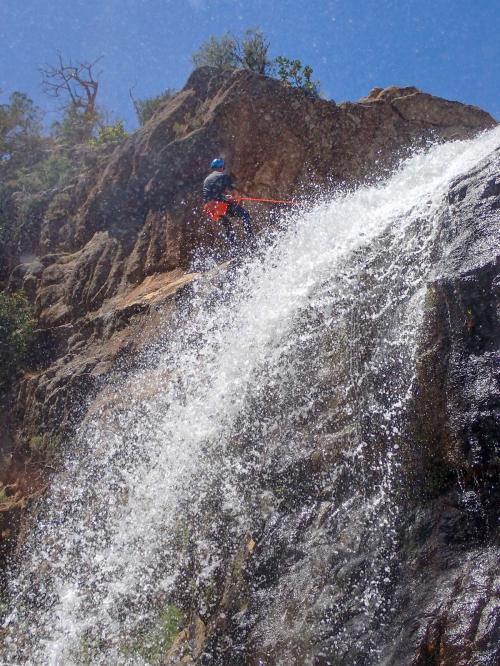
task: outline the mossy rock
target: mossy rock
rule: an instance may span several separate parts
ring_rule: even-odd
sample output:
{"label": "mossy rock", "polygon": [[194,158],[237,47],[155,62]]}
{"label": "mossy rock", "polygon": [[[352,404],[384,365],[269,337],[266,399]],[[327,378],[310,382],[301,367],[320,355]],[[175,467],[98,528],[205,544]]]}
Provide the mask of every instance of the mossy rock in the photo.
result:
{"label": "mossy rock", "polygon": [[42,435],[35,435],[30,438],[29,443],[30,452],[37,457],[45,459],[45,460],[53,458],[59,449],[61,444],[61,438],[56,435],[50,436],[47,434]]}
{"label": "mossy rock", "polygon": [[439,298],[438,299],[438,294],[437,290],[433,285],[429,285],[426,290],[424,298],[424,309],[429,310],[433,309],[437,306]]}
{"label": "mossy rock", "polygon": [[168,604],[153,627],[141,637],[123,647],[122,651],[124,655],[136,655],[141,657],[149,664],[159,665],[162,661],[162,659],[170,649],[174,643],[186,622],[185,616],[181,609],[172,604]]}

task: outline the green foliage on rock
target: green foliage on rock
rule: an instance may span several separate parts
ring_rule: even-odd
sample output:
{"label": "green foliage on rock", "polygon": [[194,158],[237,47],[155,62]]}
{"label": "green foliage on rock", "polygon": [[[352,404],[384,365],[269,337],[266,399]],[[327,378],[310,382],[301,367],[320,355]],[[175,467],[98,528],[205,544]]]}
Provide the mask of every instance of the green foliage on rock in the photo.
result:
{"label": "green foliage on rock", "polygon": [[238,68],[239,62],[237,55],[237,42],[234,37],[227,33],[219,37],[212,36],[202,44],[196,52],[192,56],[192,62],[195,67],[208,66],[214,67],[223,70],[230,70]]}
{"label": "green foliage on rock", "polygon": [[219,37],[213,36],[203,43],[198,50],[191,56],[194,67],[209,66],[224,70],[230,70],[239,68],[248,69],[260,74],[270,74],[272,66],[272,61],[268,59],[269,44],[266,40],[262,31],[258,28],[248,28],[241,39],[227,33]]}
{"label": "green foliage on rock", "polygon": [[41,111],[25,93],[19,92],[13,92],[10,96],[8,102],[0,105],[0,181],[4,181],[12,176],[20,166],[28,166],[37,162],[42,157],[43,145],[41,118]]}
{"label": "green foliage on rock", "polygon": [[8,598],[4,593],[0,592],[0,622],[4,621],[5,617],[8,613],[9,609],[9,600]]}
{"label": "green foliage on rock", "polygon": [[103,124],[103,119],[101,114],[97,112],[90,115],[83,112],[75,106],[71,105],[64,110],[61,119],[53,123],[52,128],[52,133],[57,143],[67,147],[71,147],[85,143],[92,139],[95,133],[97,128]]}
{"label": "green foliage on rock", "polygon": [[438,303],[438,297],[436,289],[433,285],[427,287],[424,298],[424,310],[428,310],[432,309],[436,307]]}
{"label": "green foliage on rock", "polygon": [[32,339],[34,323],[30,306],[24,294],[20,292],[12,294],[0,291],[0,391],[7,389],[18,369],[27,357]]}
{"label": "green foliage on rock", "polygon": [[29,446],[30,450],[34,453],[37,453],[42,452],[44,447],[43,436],[39,435],[35,435],[30,438],[29,442]]}
{"label": "green foliage on rock", "polygon": [[90,141],[91,145],[97,146],[108,145],[117,145],[123,141],[128,135],[124,127],[123,121],[119,120],[114,123],[114,124],[101,127],[98,129],[96,137]]}
{"label": "green foliage on rock", "polygon": [[269,51],[270,45],[259,27],[247,29],[241,39],[227,33],[219,37],[212,36],[202,44],[192,57],[194,67],[211,66],[221,70],[231,70],[240,68],[247,69],[263,75],[275,76],[288,86],[298,88],[313,96],[318,96],[319,90],[319,82],[311,80],[313,71],[311,65],[303,65],[300,60],[280,56],[273,60],[269,59]]}
{"label": "green foliage on rock", "polygon": [[163,659],[185,624],[186,620],[184,613],[176,606],[172,604],[168,604],[164,609],[155,625],[146,633],[141,637],[122,647],[122,652],[128,656],[137,655],[151,664],[159,664],[163,663]]}
{"label": "green foliage on rock", "polygon": [[265,75],[271,73],[272,66],[272,62],[268,57],[270,43],[265,38],[263,32],[258,28],[251,28],[245,31],[245,36],[239,43],[239,58],[241,66],[257,73]]}
{"label": "green foliage on rock", "polygon": [[183,612],[179,608],[172,604],[169,604],[165,609],[161,616],[159,624],[161,639],[166,649],[170,648],[174,640],[182,628],[185,622],[185,617]]}
{"label": "green foliage on rock", "polygon": [[133,100],[135,111],[140,125],[143,126],[156,112],[163,104],[175,95],[176,91],[172,89],[167,89],[155,97]]}
{"label": "green foliage on rock", "polygon": [[17,189],[22,192],[28,194],[36,193],[52,189],[63,185],[67,179],[73,172],[73,165],[68,156],[60,152],[55,152],[36,164],[30,169],[25,167],[19,170],[16,180]]}
{"label": "green foliage on rock", "polygon": [[297,59],[292,60],[283,56],[276,57],[277,74],[278,78],[288,86],[295,87],[304,90],[307,94],[317,97],[319,92],[319,82],[315,82],[311,78],[313,71],[309,65],[302,65],[301,61]]}
{"label": "green foliage on rock", "polygon": [[59,450],[62,442],[61,436],[45,434],[32,436],[29,441],[29,448],[34,457],[47,460],[53,459]]}

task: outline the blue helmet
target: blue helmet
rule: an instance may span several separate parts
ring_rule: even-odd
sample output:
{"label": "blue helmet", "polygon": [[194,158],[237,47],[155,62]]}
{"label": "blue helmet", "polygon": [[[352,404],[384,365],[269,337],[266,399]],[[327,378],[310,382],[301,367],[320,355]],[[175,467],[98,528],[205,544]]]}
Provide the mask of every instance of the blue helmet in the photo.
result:
{"label": "blue helmet", "polygon": [[224,159],[220,158],[217,158],[213,159],[210,165],[211,170],[212,169],[220,169],[225,167]]}

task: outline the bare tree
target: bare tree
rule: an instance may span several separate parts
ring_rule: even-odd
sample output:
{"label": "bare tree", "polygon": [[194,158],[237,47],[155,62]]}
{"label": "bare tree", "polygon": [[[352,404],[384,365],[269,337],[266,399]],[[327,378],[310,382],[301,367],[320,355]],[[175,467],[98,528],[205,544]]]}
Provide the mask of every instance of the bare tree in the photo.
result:
{"label": "bare tree", "polygon": [[103,72],[95,73],[95,66],[102,59],[102,55],[93,62],[79,62],[75,64],[70,60],[66,63],[59,52],[57,65],[48,65],[40,69],[42,76],[42,88],[47,95],[62,100],[61,108],[66,111],[70,105],[76,111],[84,115],[86,120],[94,123],[98,116],[96,103],[99,86],[99,77]]}

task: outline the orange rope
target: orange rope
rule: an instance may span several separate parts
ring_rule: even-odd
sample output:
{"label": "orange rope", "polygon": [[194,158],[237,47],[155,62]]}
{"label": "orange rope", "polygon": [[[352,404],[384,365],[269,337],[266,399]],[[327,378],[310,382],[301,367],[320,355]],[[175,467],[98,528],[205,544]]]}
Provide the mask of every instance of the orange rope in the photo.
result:
{"label": "orange rope", "polygon": [[260,198],[243,197],[239,199],[242,201],[251,201],[267,203],[281,204],[294,205],[298,205],[299,203],[300,202],[292,201],[276,200],[272,199]]}

